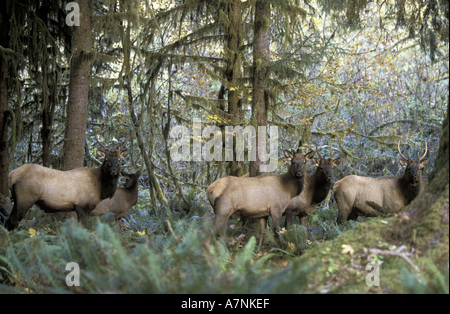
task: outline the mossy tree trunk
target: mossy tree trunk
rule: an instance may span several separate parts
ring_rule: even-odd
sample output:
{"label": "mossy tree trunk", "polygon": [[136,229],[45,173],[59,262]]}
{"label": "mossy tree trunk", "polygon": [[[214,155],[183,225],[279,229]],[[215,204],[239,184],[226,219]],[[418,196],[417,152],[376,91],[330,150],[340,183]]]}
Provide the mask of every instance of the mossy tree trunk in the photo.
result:
{"label": "mossy tree trunk", "polygon": [[[254,36],[253,53],[253,82],[252,105],[252,123],[256,130],[257,131],[259,126],[267,126],[268,102],[268,94],[266,89],[268,74],[267,64],[270,60],[270,15],[271,13],[269,0],[257,0],[255,6]],[[257,176],[259,173],[261,163],[258,147],[259,137],[258,132],[256,141],[257,145],[256,156],[256,161],[250,161],[250,176]]]}
{"label": "mossy tree trunk", "polygon": [[67,112],[67,117],[64,144],[63,169],[68,170],[83,166],[84,157],[86,132],[87,126],[88,98],[90,71],[89,53],[91,53],[92,45],[91,34],[92,2],[88,0],[80,0],[78,2],[80,9],[80,26],[74,26],[72,46],[72,58],[70,70],[70,81]]}
{"label": "mossy tree trunk", "polygon": [[[5,58],[0,51],[0,213],[4,215],[6,214],[3,209],[5,204],[3,204],[4,198],[9,194],[7,182],[7,177],[9,170],[9,160],[7,138],[7,127],[8,93],[8,66]],[[4,49],[9,47],[9,33],[10,23],[9,18],[10,14],[9,10],[10,6],[10,0],[6,0],[0,2],[0,46]]]}
{"label": "mossy tree trunk", "polygon": [[[54,113],[57,102],[57,95],[58,85],[55,79],[55,72],[57,68],[53,62],[51,57],[47,51],[43,51],[41,52],[42,59],[37,62],[41,64],[41,71],[35,74],[36,76],[35,80],[41,82],[42,86],[42,93],[35,96],[37,100],[37,103],[41,103],[42,107],[40,108],[42,125],[40,132],[42,143],[42,165],[49,168],[51,164],[51,139]],[[49,30],[51,27],[49,21],[49,15],[50,13],[46,4],[36,3],[36,15]],[[39,40],[47,41],[47,38],[43,38]]]}
{"label": "mossy tree trunk", "polygon": [[[242,5],[240,0],[231,0],[226,3],[229,22],[227,29],[227,41],[225,49],[225,57],[227,67],[225,71],[225,76],[230,86],[228,90],[228,111],[232,126],[237,126],[241,125],[242,113],[242,105],[241,103],[242,91],[239,85],[238,80],[242,77],[241,64],[241,57],[239,49],[242,38],[241,7]],[[235,142],[234,140],[233,151],[233,159],[230,163],[230,170],[229,174],[235,176],[239,175],[239,169],[241,164],[236,159],[236,149]]]}

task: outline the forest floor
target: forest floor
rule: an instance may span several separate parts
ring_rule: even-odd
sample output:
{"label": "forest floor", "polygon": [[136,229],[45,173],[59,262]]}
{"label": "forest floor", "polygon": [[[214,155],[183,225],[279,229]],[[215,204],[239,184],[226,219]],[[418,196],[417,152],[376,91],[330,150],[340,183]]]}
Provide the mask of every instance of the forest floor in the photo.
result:
{"label": "forest floor", "polygon": [[[410,241],[403,241],[395,234],[399,224],[408,224],[407,217],[400,215],[361,219],[338,226],[334,223],[338,212],[334,204],[329,208],[320,205],[310,218],[309,241],[305,236],[305,228],[297,225],[289,230],[282,229],[278,236],[267,230],[263,246],[259,249],[256,243],[258,223],[252,220],[244,224],[238,221],[229,221],[226,245],[220,241],[207,236],[212,216],[211,209],[200,206],[188,214],[175,210],[173,204],[170,212],[167,208],[156,215],[151,215],[141,207],[131,210],[121,232],[117,231],[114,223],[107,223],[108,219],[92,217],[84,227],[72,222],[55,223],[41,211],[30,211],[24,226],[11,233],[0,227],[0,291],[16,293],[65,293],[69,292],[94,293],[110,292],[129,293],[379,293],[449,293],[449,252],[448,231],[426,251],[422,251]],[[80,287],[68,287],[63,279],[68,275],[64,265],[74,260],[79,263],[82,276]]]}

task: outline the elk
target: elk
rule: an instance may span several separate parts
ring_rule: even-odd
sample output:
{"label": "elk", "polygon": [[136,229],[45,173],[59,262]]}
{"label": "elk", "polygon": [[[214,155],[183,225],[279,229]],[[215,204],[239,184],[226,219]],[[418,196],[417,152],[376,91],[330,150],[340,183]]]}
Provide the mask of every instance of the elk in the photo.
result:
{"label": "elk", "polygon": [[35,164],[26,164],[10,172],[8,176],[10,188],[14,205],[10,215],[4,226],[10,231],[16,228],[29,209],[35,204],[42,210],[51,213],[76,211],[79,220],[84,219],[87,215],[101,200],[112,197],[116,191],[120,168],[120,160],[126,156],[128,151],[123,149],[130,136],[125,141],[118,150],[110,150],[97,140],[104,151],[97,150],[98,156],[104,159],[99,168],[78,168],[67,171],[61,171]]}
{"label": "elk", "polygon": [[402,159],[399,160],[400,165],[406,169],[402,176],[388,176],[375,178],[352,175],[347,176],[335,183],[333,187],[334,197],[338,206],[338,214],[337,223],[340,224],[349,219],[355,220],[359,215],[371,217],[377,216],[380,213],[388,213],[400,211],[414,199],[423,189],[422,171],[429,160],[425,158],[427,151],[427,146],[425,143],[425,153],[420,157],[418,152],[418,161],[410,160],[410,154],[407,159],[400,151],[400,141],[398,144],[398,151]]}
{"label": "elk", "polygon": [[123,171],[121,173],[125,180],[124,187],[119,187],[112,198],[105,199],[98,203],[94,209],[90,214],[98,215],[102,215],[110,212],[115,214],[115,220],[118,222],[120,218],[125,217],[130,209],[136,204],[138,197],[138,179],[141,174],[140,170],[133,174],[129,174]]}
{"label": "elk", "polygon": [[[313,174],[305,176],[303,191],[296,197],[292,198],[285,212],[286,216],[285,225],[286,229],[293,224],[295,217],[298,216],[301,224],[308,230],[308,224],[309,216],[313,211],[317,204],[321,203],[327,196],[331,188],[332,182],[333,168],[341,163],[341,158],[332,159],[332,158],[327,159],[322,157],[317,150],[320,160],[313,158],[312,159],[313,164],[317,167]],[[305,235],[309,235],[307,231]]]}
{"label": "elk", "polygon": [[275,232],[280,227],[280,220],[291,199],[301,193],[304,184],[305,164],[309,160],[314,156],[314,150],[304,155],[298,151],[294,154],[288,151],[284,151],[285,157],[292,162],[286,173],[282,175],[274,174],[266,174],[255,177],[240,177],[228,176],[218,179],[207,188],[207,196],[215,212],[214,230],[221,238],[225,237],[226,229],[228,220],[231,215],[237,214],[242,217],[255,218],[260,218],[260,233],[259,246],[263,245],[262,244],[268,217],[272,216],[272,227]]}

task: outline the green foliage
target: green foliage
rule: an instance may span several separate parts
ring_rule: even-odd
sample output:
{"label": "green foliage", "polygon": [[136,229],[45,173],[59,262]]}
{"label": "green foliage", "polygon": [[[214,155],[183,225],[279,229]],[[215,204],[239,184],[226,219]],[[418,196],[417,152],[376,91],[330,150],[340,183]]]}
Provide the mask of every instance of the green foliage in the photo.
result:
{"label": "green foliage", "polygon": [[449,293],[449,271],[448,269],[443,272],[439,271],[437,267],[432,262],[428,260],[426,264],[427,268],[427,272],[423,275],[419,275],[414,273],[403,267],[400,273],[401,286],[405,293],[425,294],[428,293],[434,294],[438,293],[447,294]]}
{"label": "green foliage", "polygon": [[299,225],[295,224],[287,230],[282,230],[279,234],[278,243],[279,241],[278,247],[286,252],[290,254],[298,255],[304,252],[308,247],[306,237],[306,227]]}
{"label": "green foliage", "polygon": [[[400,257],[369,254],[369,249],[396,250],[395,244],[383,241],[383,235],[391,224],[389,218],[368,219],[364,222],[350,222],[342,226],[335,225],[336,215],[336,206],[318,206],[309,219],[310,233],[307,241],[305,227],[295,224],[288,230],[282,230],[275,235],[268,227],[263,246],[257,248],[258,225],[257,220],[244,223],[230,220],[227,232],[228,238],[226,243],[211,236],[211,216],[203,201],[197,200],[199,191],[193,191],[188,194],[192,204],[189,215],[180,207],[182,203],[174,200],[167,207],[156,209],[140,205],[133,209],[122,223],[122,232],[117,231],[114,224],[104,223],[105,218],[89,217],[86,228],[71,220],[55,222],[40,211],[29,213],[30,224],[26,227],[9,232],[0,226],[0,292],[17,293],[288,293],[314,292],[448,293],[448,271],[439,267],[428,257],[410,259],[421,269],[419,274]],[[369,259],[382,261],[382,284],[381,288],[366,286],[364,279],[367,273],[363,270]],[[80,267],[80,286],[67,287],[65,280],[70,271],[65,269],[68,262],[77,262]],[[445,264],[442,256],[438,265]],[[433,253],[441,257],[441,250]]]}
{"label": "green foliage", "polygon": [[[121,235],[106,224],[99,222],[92,231],[70,221],[65,222],[55,234],[46,234],[44,230],[31,238],[26,229],[10,233],[1,228],[0,279],[2,284],[1,291],[47,293],[104,293],[108,292],[131,293],[261,293],[282,292],[286,293],[302,291],[306,268],[293,264],[280,272],[272,272],[269,267],[271,255],[255,257],[256,240],[252,237],[241,251],[232,254],[221,242],[210,241],[199,224],[184,220],[178,220],[173,226],[172,232],[159,235],[151,234],[138,234],[130,230]],[[77,262],[80,267],[80,286],[68,287],[64,281],[68,273],[65,268],[68,262]],[[296,282],[295,287],[287,284],[292,282]]]}

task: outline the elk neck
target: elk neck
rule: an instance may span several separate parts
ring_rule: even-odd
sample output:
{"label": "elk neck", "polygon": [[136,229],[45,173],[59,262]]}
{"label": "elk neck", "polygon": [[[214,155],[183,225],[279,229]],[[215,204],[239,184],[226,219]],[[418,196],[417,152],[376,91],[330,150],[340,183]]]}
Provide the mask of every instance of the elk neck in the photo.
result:
{"label": "elk neck", "polygon": [[331,180],[325,171],[318,167],[311,176],[307,176],[307,181],[308,189],[311,190],[312,196],[312,203],[316,204],[322,202],[327,196],[331,187]]}
{"label": "elk neck", "polygon": [[289,193],[291,197],[293,197],[301,193],[303,189],[304,183],[304,177],[306,176],[299,177],[295,176],[291,171],[288,171],[288,172],[282,175],[281,176],[281,182],[283,186]]}
{"label": "elk neck", "polygon": [[100,184],[100,191],[101,199],[111,198],[114,195],[117,188],[118,181],[119,177],[119,175],[114,176],[112,175],[107,171],[105,171],[105,168],[101,166],[102,167],[95,169],[97,170],[97,174]]}
{"label": "elk neck", "polygon": [[398,179],[398,187],[401,193],[405,199],[405,205],[409,204],[415,197],[419,194],[422,183],[422,176],[420,175],[418,179],[418,181],[414,181],[409,177],[406,174],[404,175]]}

